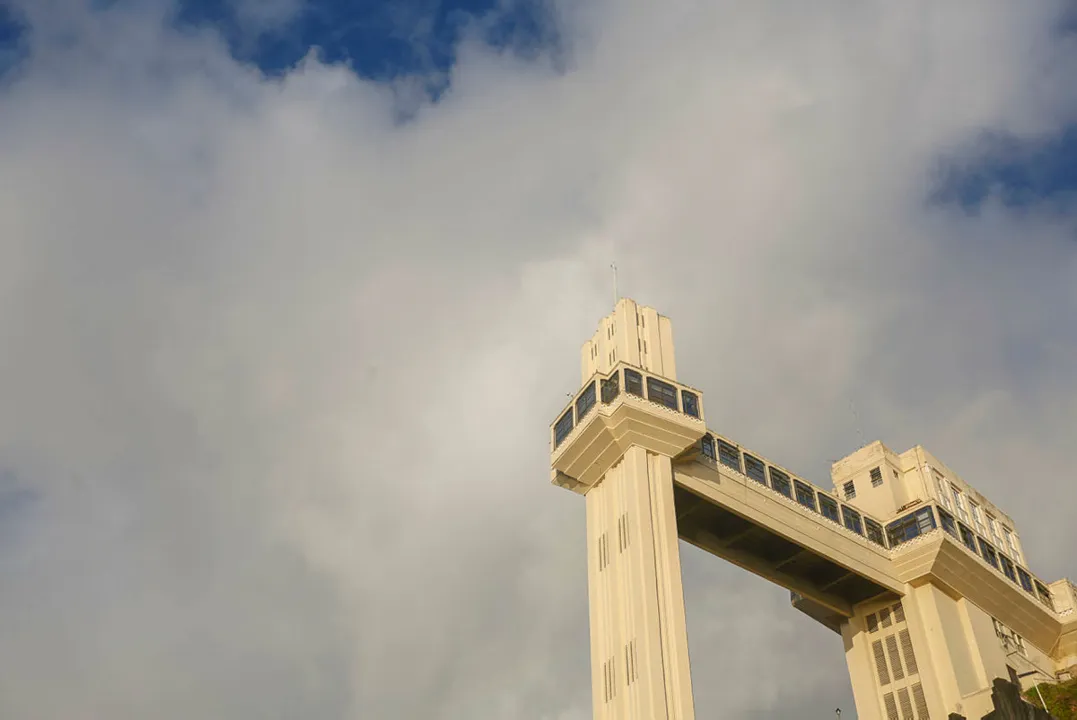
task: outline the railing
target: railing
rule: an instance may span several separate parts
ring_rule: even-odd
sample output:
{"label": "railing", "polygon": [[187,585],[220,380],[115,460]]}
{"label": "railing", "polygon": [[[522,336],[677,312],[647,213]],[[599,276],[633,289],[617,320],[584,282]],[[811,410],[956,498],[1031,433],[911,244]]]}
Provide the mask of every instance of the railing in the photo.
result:
{"label": "railing", "polygon": [[943,530],[968,551],[982,559],[995,570],[1038,600],[1050,610],[1055,611],[1054,604],[1049,590],[1046,585],[1024,568],[1016,564],[1004,553],[1000,552],[988,541],[941,507],[933,506],[939,517]]}
{"label": "railing", "polygon": [[947,512],[933,503],[924,505],[883,526],[878,520],[844,503],[839,502],[808,483],[748,452],[726,439],[707,433],[699,442],[700,455],[716,466],[724,466],[737,472],[788,499],[793,500],[838,525],[891,551],[903,544],[941,528],[967,550],[974,554],[998,572],[1022,588],[1053,612],[1054,606],[1049,589],[1028,571],[1014,564],[1012,560]]}
{"label": "railing", "polygon": [[656,404],[667,409],[699,420],[703,420],[701,393],[697,390],[654,376],[642,370],[621,363],[609,374],[595,373],[563,410],[551,427],[551,452],[555,451],[572,433],[595,407],[597,401],[604,405],[612,404],[621,394],[622,388],[625,394],[632,395]]}
{"label": "railing", "polygon": [[864,538],[885,549],[888,548],[881,523],[862,512],[836,500],[806,481],[795,477],[787,471],[771,464],[752,453],[742,451],[735,443],[708,432],[699,442],[700,455],[715,466],[728,468],[836,524]]}

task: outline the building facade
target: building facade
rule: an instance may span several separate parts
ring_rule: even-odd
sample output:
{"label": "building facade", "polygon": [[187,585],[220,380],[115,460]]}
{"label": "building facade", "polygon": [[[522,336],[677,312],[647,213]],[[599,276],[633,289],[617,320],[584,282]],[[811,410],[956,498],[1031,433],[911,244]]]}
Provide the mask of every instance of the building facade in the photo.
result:
{"label": "building facade", "polygon": [[594,718],[694,718],[678,541],[684,540],[789,589],[794,607],[841,636],[860,720],[945,720],[951,712],[977,719],[992,710],[991,690],[995,677],[1027,685],[1077,674],[1077,592],[1067,579],[1047,583],[1030,570],[1014,520],[920,446],[899,454],[876,441],[834,464],[827,490],[707,427],[702,392],[677,381],[671,322],[652,309],[623,298],[581,349],[582,388],[550,427],[552,482],[586,497],[588,568]]}

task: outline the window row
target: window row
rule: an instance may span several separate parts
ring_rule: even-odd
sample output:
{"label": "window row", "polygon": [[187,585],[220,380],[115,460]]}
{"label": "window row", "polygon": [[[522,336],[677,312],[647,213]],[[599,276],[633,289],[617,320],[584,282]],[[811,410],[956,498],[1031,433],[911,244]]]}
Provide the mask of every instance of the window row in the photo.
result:
{"label": "window row", "polygon": [[655,377],[647,376],[636,370],[627,368],[597,382],[600,388],[596,393],[596,381],[590,381],[578,395],[573,405],[568,408],[554,425],[554,448],[558,447],[577,425],[581,423],[599,399],[604,404],[610,404],[620,395],[622,373],[624,392],[657,403],[672,410],[683,413],[691,417],[700,418],[700,404],[698,394],[675,386]]}
{"label": "window row", "polygon": [[981,509],[980,505],[950,481],[946,480],[938,470],[933,471],[937,497],[947,511],[955,512],[960,520],[972,524],[981,535],[990,535],[996,548],[1004,554],[1009,555],[1016,563],[1021,563],[1022,559],[1015,534],[1012,529],[998,521],[994,515]]}
{"label": "window row", "polygon": [[1041,582],[1033,577],[1028,571],[1017,565],[1007,556],[998,552],[996,547],[982,537],[976,534],[965,524],[943,509],[938,507],[939,517],[943,530],[959,541],[972,552],[980,556],[990,565],[1053,611],[1054,607],[1049,589]]}
{"label": "window row", "polygon": [[737,446],[707,434],[700,440],[700,450],[702,455],[719,464],[730,468],[812,510],[883,547],[887,547],[882,526],[875,520],[862,516],[860,512],[831,498],[804,481],[790,477],[786,472],[772,466],[748,453],[742,453]]}

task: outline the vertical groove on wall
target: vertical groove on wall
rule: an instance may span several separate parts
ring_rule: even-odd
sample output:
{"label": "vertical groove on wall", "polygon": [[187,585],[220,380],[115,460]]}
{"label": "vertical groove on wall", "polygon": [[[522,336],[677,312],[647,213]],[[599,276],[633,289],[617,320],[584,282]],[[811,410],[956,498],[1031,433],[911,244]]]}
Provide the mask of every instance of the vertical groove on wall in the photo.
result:
{"label": "vertical groove on wall", "polygon": [[884,686],[890,684],[890,677],[887,668],[882,642],[876,639],[872,645],[880,686]]}
{"label": "vertical groove on wall", "polygon": [[918,672],[918,668],[914,653],[910,634],[907,629],[902,629],[899,634],[900,642],[905,661],[906,667],[910,675]]}
{"label": "vertical groove on wall", "polygon": [[895,680],[902,680],[905,676],[898,651],[897,642],[894,635],[890,635],[885,638],[886,647],[890,660],[892,675]]}
{"label": "vertical groove on wall", "polygon": [[930,720],[928,708],[925,695],[921,683],[917,683],[912,686],[912,693],[916,708],[918,720]]}
{"label": "vertical groove on wall", "polygon": [[898,698],[902,716],[902,720],[915,720],[908,690],[905,687],[898,690]]}
{"label": "vertical groove on wall", "polygon": [[887,714],[887,720],[899,720],[898,713],[893,693],[886,693],[883,698]]}

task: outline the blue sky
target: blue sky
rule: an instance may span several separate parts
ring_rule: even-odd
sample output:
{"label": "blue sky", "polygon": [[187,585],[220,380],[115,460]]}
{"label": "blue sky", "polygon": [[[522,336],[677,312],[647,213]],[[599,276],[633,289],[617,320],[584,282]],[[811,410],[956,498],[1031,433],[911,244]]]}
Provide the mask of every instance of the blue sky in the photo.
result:
{"label": "blue sky", "polygon": [[[327,63],[346,65],[363,78],[386,82],[402,76],[420,75],[430,78],[427,88],[435,100],[450,82],[444,73],[453,67],[458,42],[465,28],[481,24],[478,35],[492,47],[526,55],[557,48],[559,38],[543,0],[401,0],[309,0],[285,22],[266,27],[250,28],[236,12],[235,3],[227,0],[180,0],[174,17],[178,27],[208,29],[221,33],[235,58],[257,65],[265,74],[276,75],[287,71],[313,50]],[[982,143],[939,158],[939,171],[928,201],[940,204],[958,204],[973,212],[990,195],[1009,206],[1021,206],[1065,195],[1077,191],[1077,125],[1060,133],[1034,140],[1018,139],[991,128],[985,128]],[[15,15],[0,1],[0,72],[16,63],[25,53],[24,30]],[[1057,31],[1064,34],[1077,33],[1077,11],[1065,16]],[[101,4],[102,8],[116,5],[113,0]]]}

